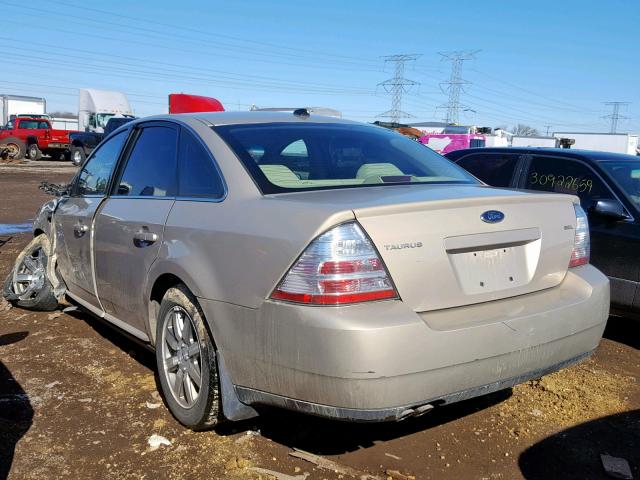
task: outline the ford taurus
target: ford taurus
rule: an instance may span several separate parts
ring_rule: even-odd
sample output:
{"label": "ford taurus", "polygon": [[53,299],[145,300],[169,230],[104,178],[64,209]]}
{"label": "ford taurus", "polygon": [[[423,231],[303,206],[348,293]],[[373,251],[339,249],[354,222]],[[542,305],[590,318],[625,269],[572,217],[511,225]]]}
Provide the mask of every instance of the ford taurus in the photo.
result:
{"label": "ford taurus", "polygon": [[384,128],[314,115],[302,109],[293,113],[208,113],[151,117],[130,122],[107,137],[85,162],[69,186],[58,188],[58,197],[43,205],[33,225],[34,240],[20,255],[4,286],[4,296],[21,307],[45,310],[55,308],[63,297],[155,348],[160,388],[172,414],[191,429],[207,429],[222,419],[237,420],[256,415],[256,406],[269,405],[350,421],[388,421],[419,415],[437,406],[503,389],[585,359],[598,345],[608,316],[609,286],[607,278],[589,264],[589,232],[585,214],[575,196],[492,189],[426,147]]}

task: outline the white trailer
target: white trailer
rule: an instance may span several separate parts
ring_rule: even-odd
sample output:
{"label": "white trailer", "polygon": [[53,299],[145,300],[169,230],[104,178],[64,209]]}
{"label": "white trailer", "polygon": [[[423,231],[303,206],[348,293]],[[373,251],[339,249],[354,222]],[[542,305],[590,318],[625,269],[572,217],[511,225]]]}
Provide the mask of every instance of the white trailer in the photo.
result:
{"label": "white trailer", "polygon": [[559,146],[559,139],[555,137],[535,136],[517,136],[513,135],[511,141],[511,147],[533,147],[556,148]]}
{"label": "white trailer", "polygon": [[68,130],[78,130],[78,118],[62,117],[52,117],[50,119],[53,129]]}
{"label": "white trailer", "polygon": [[570,148],[589,150],[593,150],[634,155],[638,155],[639,140],[637,135],[622,133],[594,133],[572,132],[554,132],[553,136],[558,139],[563,138],[567,138],[575,140],[574,145]]}
{"label": "white trailer", "polygon": [[342,112],[331,108],[325,107],[259,107],[255,105],[251,105],[250,111],[260,111],[283,112],[292,112],[300,108],[304,108],[311,113],[317,115],[333,117],[338,118],[342,118]]}
{"label": "white trailer", "polygon": [[133,116],[133,111],[125,94],[121,92],[111,91],[105,91],[93,89],[80,89],[79,95],[78,130],[85,131],[103,133],[107,122],[110,118],[116,115],[129,116]]}
{"label": "white trailer", "polygon": [[0,94],[0,121],[1,125],[6,125],[10,120],[12,116],[23,115],[44,115],[46,112],[46,99],[39,97],[35,97],[14,95]]}

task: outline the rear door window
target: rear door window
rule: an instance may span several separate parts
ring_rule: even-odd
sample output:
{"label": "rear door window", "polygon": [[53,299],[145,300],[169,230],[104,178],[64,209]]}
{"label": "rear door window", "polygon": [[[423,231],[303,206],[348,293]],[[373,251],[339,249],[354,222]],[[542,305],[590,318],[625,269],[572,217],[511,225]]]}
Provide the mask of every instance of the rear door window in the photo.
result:
{"label": "rear door window", "polygon": [[172,126],[147,126],[140,130],[116,189],[115,196],[169,197],[176,195],[177,137],[177,129]]}
{"label": "rear door window", "polygon": [[178,176],[179,180],[178,193],[179,197],[198,198],[221,198],[224,194],[224,187],[222,179],[217,169],[212,156],[207,148],[192,134],[187,130],[183,128],[180,134],[180,138],[178,168]]}
{"label": "rear door window", "polygon": [[456,163],[490,186],[501,187],[508,187],[512,185],[512,181],[517,164],[519,159],[519,155],[513,154],[480,154],[471,154],[464,157]]}
{"label": "rear door window", "polygon": [[614,199],[614,196],[608,187],[588,165],[578,161],[562,158],[534,156],[529,167],[525,187],[527,189],[576,195],[580,198],[581,205],[585,210],[594,207],[597,201],[603,199]]}

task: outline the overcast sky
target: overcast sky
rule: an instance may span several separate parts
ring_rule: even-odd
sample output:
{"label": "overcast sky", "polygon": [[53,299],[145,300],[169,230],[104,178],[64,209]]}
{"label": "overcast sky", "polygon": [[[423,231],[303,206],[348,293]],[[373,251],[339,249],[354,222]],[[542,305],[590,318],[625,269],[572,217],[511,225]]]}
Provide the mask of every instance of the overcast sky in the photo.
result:
{"label": "overcast sky", "polygon": [[422,84],[405,95],[402,107],[420,122],[444,118],[445,111],[437,107],[448,100],[439,83],[448,79],[450,66],[437,52],[457,50],[479,50],[474,59],[464,64],[463,77],[470,82],[461,101],[470,109],[462,114],[461,123],[491,126],[526,123],[541,129],[607,131],[609,109],[603,101],[628,101],[633,103],[621,113],[632,118],[620,122],[619,130],[640,131],[640,92],[638,50],[640,44],[639,13],[631,1],[568,1],[500,2],[459,0],[455,2],[325,1],[138,1],[82,2],[75,0],[30,0],[26,9],[24,1],[2,1],[3,16],[0,88],[1,92],[46,97],[49,110],[77,110],[77,88],[86,87],[126,91],[138,115],[166,112],[167,93],[182,92],[214,96],[222,100],[227,109],[247,109],[252,103],[261,106],[328,106],[342,111],[347,118],[370,121],[390,107],[390,97],[378,84],[393,75],[392,65],[385,65],[381,56],[400,53],[421,54],[419,60],[407,65],[405,76]]}

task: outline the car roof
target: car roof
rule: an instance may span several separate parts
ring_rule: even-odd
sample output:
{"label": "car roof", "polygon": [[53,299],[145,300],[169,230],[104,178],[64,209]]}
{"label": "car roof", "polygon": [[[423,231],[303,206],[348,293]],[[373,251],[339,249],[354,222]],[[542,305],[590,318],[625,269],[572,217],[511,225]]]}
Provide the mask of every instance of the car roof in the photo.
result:
{"label": "car roof", "polygon": [[295,115],[291,112],[248,111],[229,111],[227,112],[205,112],[177,114],[160,115],[138,119],[137,122],[153,120],[187,120],[192,119],[204,122],[212,126],[221,125],[246,124],[273,123],[325,123],[355,125],[365,125],[362,123],[333,117],[311,114],[307,117],[305,116]]}
{"label": "car roof", "polygon": [[542,147],[481,147],[451,151],[446,156],[455,160],[464,155],[471,153],[481,153],[485,154],[492,153],[504,153],[506,152],[520,154],[532,154],[579,159],[600,163],[610,161],[627,161],[631,160],[640,162],[640,156],[600,151],[573,149],[552,148]]}

